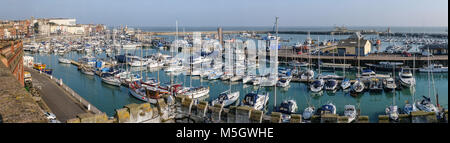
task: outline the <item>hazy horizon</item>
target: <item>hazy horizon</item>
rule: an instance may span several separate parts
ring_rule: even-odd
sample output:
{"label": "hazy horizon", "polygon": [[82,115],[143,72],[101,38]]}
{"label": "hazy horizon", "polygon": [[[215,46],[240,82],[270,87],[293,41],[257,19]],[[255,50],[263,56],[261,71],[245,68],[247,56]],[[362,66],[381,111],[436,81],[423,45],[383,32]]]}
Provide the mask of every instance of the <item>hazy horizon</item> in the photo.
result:
{"label": "hazy horizon", "polygon": [[257,27],[272,26],[276,16],[280,17],[279,22],[279,27],[302,26],[307,26],[328,27],[332,26],[365,27],[369,26],[376,27],[448,27],[448,0],[397,0],[393,1],[387,0],[379,0],[375,1],[367,0],[341,0],[337,1],[333,0],[304,1],[290,0],[279,1],[261,0],[256,1],[248,0],[241,1],[237,0],[217,0],[213,1],[209,0],[191,0],[187,1],[177,0],[166,1],[158,0],[143,1],[139,0],[120,1],[114,0],[97,0],[93,1],[85,0],[80,0],[76,1],[72,0],[65,1],[49,0],[4,0],[0,2],[0,19],[9,20],[13,20],[28,19],[32,16],[36,18],[76,18],[78,24],[104,24],[108,26],[114,26],[126,25],[134,27],[166,27],[175,26],[175,21],[179,20],[179,26],[192,27],[215,27],[219,26],[226,27]]}

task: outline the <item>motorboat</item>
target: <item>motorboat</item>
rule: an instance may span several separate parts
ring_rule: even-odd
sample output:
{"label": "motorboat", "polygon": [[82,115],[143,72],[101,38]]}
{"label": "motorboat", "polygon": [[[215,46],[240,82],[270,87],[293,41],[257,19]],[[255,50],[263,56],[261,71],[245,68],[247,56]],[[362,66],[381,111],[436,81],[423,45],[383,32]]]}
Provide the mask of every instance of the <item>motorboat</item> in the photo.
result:
{"label": "motorboat", "polygon": [[243,79],[243,76],[239,75],[236,75],[230,78],[231,83],[232,82],[234,82],[239,81]]}
{"label": "motorboat", "polygon": [[278,112],[282,113],[282,118],[283,122],[287,122],[289,121],[291,117],[290,115],[296,112],[298,108],[297,104],[295,100],[287,100],[283,101],[280,105],[277,110]]}
{"label": "motorboat", "polygon": [[312,70],[307,70],[301,74],[301,79],[304,80],[312,80],[314,76],[314,71]]}
{"label": "motorboat", "polygon": [[223,107],[227,107],[231,105],[237,101],[239,97],[240,94],[239,91],[235,92],[230,92],[232,91],[228,90],[227,91],[220,93],[218,98],[212,101],[211,103],[214,107],[215,104],[223,104]]}
{"label": "motorboat", "polygon": [[348,117],[348,123],[350,123],[354,121],[355,121],[356,117],[357,117],[357,113],[356,108],[354,105],[345,105],[344,108],[344,116]]}
{"label": "motorboat", "polygon": [[370,78],[369,89],[370,91],[375,92],[381,92],[383,89],[383,83],[380,79],[376,78],[372,78],[371,80]]}
{"label": "motorboat", "polygon": [[305,108],[303,113],[302,114],[302,118],[305,120],[310,120],[311,118],[315,113],[315,108],[314,106],[310,106],[306,108]]}
{"label": "motorboat", "polygon": [[397,88],[397,86],[394,79],[390,77],[383,80],[383,82],[384,86],[383,84],[384,90],[391,91]]}
{"label": "motorboat", "polygon": [[366,79],[375,78],[376,77],[376,73],[373,71],[369,69],[366,69],[362,71],[361,77],[362,79]]}
{"label": "motorboat", "polygon": [[207,87],[199,86],[201,87],[197,87],[187,88],[181,91],[180,92],[188,98],[197,99],[205,96],[209,94],[210,90],[209,87]]}
{"label": "motorboat", "polygon": [[364,90],[365,86],[363,82],[359,79],[357,79],[353,84],[351,87],[351,91],[354,93],[362,93]]}
{"label": "motorboat", "polygon": [[243,82],[243,84],[252,83],[254,78],[257,76],[253,75],[247,75],[245,76],[244,76],[242,80]]}
{"label": "motorboat", "polygon": [[392,106],[387,107],[385,111],[386,111],[386,113],[389,117],[390,120],[394,121],[398,121],[399,119],[398,106],[394,105],[390,105]]}
{"label": "motorboat", "polygon": [[409,69],[402,68],[401,71],[402,72],[399,72],[400,83],[404,86],[407,87],[415,86],[416,82],[415,79],[412,74],[411,70]]}
{"label": "motorboat", "polygon": [[337,90],[337,87],[338,83],[336,79],[328,79],[325,83],[325,88],[326,90],[333,91]]}
{"label": "motorboat", "polygon": [[322,91],[324,87],[324,83],[325,83],[323,79],[321,78],[316,79],[318,80],[313,81],[313,82],[310,86],[310,90],[313,92],[318,92]]}
{"label": "motorboat", "polygon": [[82,73],[88,75],[92,76],[95,75],[94,71],[90,68],[86,67],[82,67],[81,70]]}
{"label": "motorboat", "polygon": [[349,79],[345,78],[346,79],[343,79],[341,83],[341,87],[343,90],[348,89],[351,85],[351,83]]}
{"label": "motorboat", "polygon": [[249,94],[246,94],[244,99],[242,103],[243,103],[244,106],[248,106],[254,109],[255,110],[263,110],[266,106],[269,100],[269,93],[263,94],[251,93],[247,93]]}
{"label": "motorboat", "polygon": [[448,67],[445,67],[441,64],[431,64],[431,65],[419,69],[420,72],[425,72],[440,73],[448,72]]}
{"label": "motorboat", "polygon": [[216,80],[220,78],[223,74],[223,72],[219,71],[217,71],[212,73],[208,76],[208,80]]}
{"label": "motorboat", "polygon": [[326,104],[321,107],[321,112],[323,113],[336,114],[336,106],[334,104],[330,103]]}
{"label": "motorboat", "polygon": [[277,83],[277,86],[282,87],[288,87],[290,84],[290,80],[291,82],[292,78],[291,76],[282,76]]}
{"label": "motorboat", "polygon": [[271,76],[267,77],[262,77],[260,82],[260,86],[265,87],[275,86],[277,82],[278,78],[277,80],[277,77]]}
{"label": "motorboat", "polygon": [[120,86],[121,84],[121,82],[119,78],[115,78],[114,76],[104,76],[106,77],[102,77],[102,82],[112,85],[116,86]]}
{"label": "motorboat", "polygon": [[424,96],[423,95],[423,99],[421,101],[417,101],[414,105],[417,109],[425,112],[434,112],[438,113],[439,111],[437,107],[431,102],[431,98]]}
{"label": "motorboat", "polygon": [[71,62],[71,60],[63,58],[58,58],[59,63],[68,64],[72,63]]}

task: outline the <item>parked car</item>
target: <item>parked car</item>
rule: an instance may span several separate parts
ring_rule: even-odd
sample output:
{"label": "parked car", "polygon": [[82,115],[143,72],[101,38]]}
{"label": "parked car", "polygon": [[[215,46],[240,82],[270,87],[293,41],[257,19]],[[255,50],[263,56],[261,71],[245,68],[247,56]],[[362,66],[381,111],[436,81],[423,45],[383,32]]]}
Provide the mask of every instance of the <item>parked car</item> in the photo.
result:
{"label": "parked car", "polygon": [[56,116],[52,113],[46,112],[44,114],[49,121],[56,120]]}

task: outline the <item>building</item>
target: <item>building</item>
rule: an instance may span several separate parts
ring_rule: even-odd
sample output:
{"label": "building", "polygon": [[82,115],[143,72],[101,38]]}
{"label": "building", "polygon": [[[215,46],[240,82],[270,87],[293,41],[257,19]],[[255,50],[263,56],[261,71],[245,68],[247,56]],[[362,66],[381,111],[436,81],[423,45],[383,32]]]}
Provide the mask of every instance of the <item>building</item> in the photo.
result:
{"label": "building", "polygon": [[[341,40],[338,42],[337,49],[337,54],[341,56],[342,56],[345,54],[347,56],[358,56],[358,51],[360,52],[359,54],[360,56],[364,56],[368,55],[371,51],[372,47],[371,48],[372,45],[370,41],[363,38],[363,36],[359,33],[358,32],[356,33],[348,38],[348,39]],[[359,48],[358,45],[358,40],[359,42]]]}
{"label": "building", "polygon": [[1,63],[0,64],[3,64],[14,76],[20,83],[23,87],[24,85],[24,77],[23,56],[24,54],[23,49],[23,45],[21,40],[0,40],[0,59]]}
{"label": "building", "polygon": [[76,25],[76,19],[64,18],[51,18],[53,19],[49,19],[49,23],[53,23],[57,25],[61,25],[72,26]]}
{"label": "building", "polygon": [[431,54],[434,55],[448,55],[448,43],[444,43],[442,44],[428,44],[421,47],[420,48],[421,52],[424,53],[428,53],[428,49],[429,49]]}

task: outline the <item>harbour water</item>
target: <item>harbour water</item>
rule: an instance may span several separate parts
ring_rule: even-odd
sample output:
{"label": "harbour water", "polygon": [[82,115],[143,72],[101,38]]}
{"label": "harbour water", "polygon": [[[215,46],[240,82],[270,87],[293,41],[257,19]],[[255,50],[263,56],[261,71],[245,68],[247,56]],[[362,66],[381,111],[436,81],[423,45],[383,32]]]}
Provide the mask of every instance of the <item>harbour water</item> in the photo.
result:
{"label": "harbour water", "polygon": [[[318,107],[328,102],[332,102],[336,105],[338,114],[343,115],[344,105],[353,104],[361,109],[361,114],[369,116],[371,122],[377,122],[378,115],[384,115],[386,107],[392,104],[394,98],[397,105],[401,108],[405,105],[405,101],[411,102],[413,99],[420,100],[422,96],[428,96],[429,89],[433,93],[432,85],[429,86],[427,73],[420,73],[416,72],[415,76],[417,83],[414,97],[412,89],[404,89],[396,92],[394,97],[394,93],[390,92],[373,93],[367,92],[357,97],[350,96],[347,92],[340,90],[335,93],[325,92],[321,95],[313,95],[308,89],[308,85],[304,83],[297,83],[291,82],[289,88],[277,88],[277,97],[276,101],[278,106],[284,100],[292,99],[296,100],[299,108],[298,113],[301,113],[309,104]],[[125,105],[132,103],[143,103],[129,95],[127,87],[117,87],[102,83],[101,78],[94,76],[85,75],[78,71],[76,66],[69,64],[62,64],[57,62],[60,55],[54,54],[28,54],[28,55],[33,56],[36,62],[47,64],[49,68],[53,69],[53,76],[57,78],[62,78],[62,81],[83,97],[109,116],[113,116],[116,109],[122,108]],[[210,101],[229,88],[229,82],[219,80],[213,81],[203,80],[198,77],[192,77],[192,86],[197,86],[201,85],[210,87],[209,97],[205,100]],[[434,73],[434,80],[437,94],[439,94],[439,104],[445,108],[448,108],[448,73]],[[156,79],[158,71],[161,83],[166,83],[170,82],[170,76],[162,70],[149,69],[145,68],[142,72],[144,78],[148,77]],[[246,93],[258,90],[257,87],[250,85],[245,85],[240,82],[232,83],[232,91],[240,91],[240,102]],[[274,87],[262,88],[259,90],[271,93],[267,114],[272,111],[274,103]],[[191,77],[181,74],[173,77],[176,83],[183,83],[183,85],[189,87]],[[76,61],[85,55],[72,51],[63,56]],[[347,77],[354,79],[356,75],[354,71],[346,71]],[[158,51],[148,48],[144,48],[144,54],[151,54]],[[106,54],[98,54],[96,58],[106,58]],[[140,74],[141,72],[136,68],[130,68],[135,73]],[[136,55],[140,55],[139,50],[128,52]],[[436,100],[434,94],[431,98],[434,103]],[[336,71],[336,74],[342,75],[342,71]],[[160,53],[169,54],[166,50]],[[325,74],[332,71],[321,71]],[[388,73],[376,72],[379,74],[390,74]]]}

